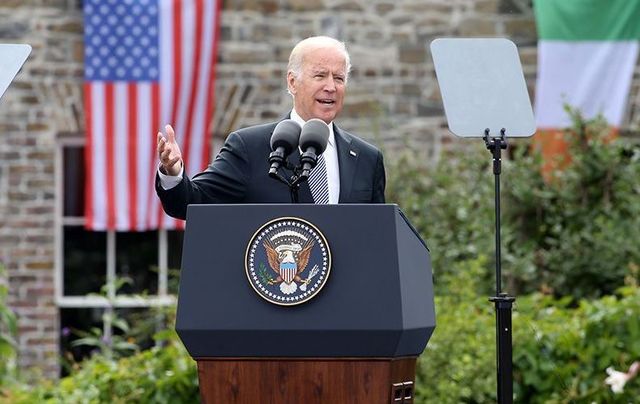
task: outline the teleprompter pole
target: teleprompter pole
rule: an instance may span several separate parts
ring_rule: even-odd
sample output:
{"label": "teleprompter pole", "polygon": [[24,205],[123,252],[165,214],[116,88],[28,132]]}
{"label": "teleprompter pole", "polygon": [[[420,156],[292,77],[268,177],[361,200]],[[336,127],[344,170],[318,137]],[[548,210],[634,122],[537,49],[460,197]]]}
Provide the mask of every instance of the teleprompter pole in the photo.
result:
{"label": "teleprompter pole", "polygon": [[501,163],[501,150],[508,148],[504,127],[500,133],[500,137],[490,137],[489,129],[485,129],[484,139],[487,149],[492,152],[493,160],[493,170],[495,182],[495,252],[496,274],[496,295],[488,299],[494,303],[496,312],[496,354],[497,376],[497,396],[499,404],[513,404],[513,382],[512,359],[512,305],[516,298],[501,291],[501,235],[500,212],[500,185]]}

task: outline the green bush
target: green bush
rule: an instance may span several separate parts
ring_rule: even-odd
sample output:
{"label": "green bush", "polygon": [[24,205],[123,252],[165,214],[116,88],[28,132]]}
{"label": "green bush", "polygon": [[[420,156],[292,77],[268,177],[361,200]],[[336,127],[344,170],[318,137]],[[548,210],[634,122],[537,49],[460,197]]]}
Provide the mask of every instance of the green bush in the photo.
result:
{"label": "green bush", "polygon": [[418,403],[436,403],[441,404],[466,402],[472,403],[495,402],[495,329],[493,313],[493,306],[486,297],[481,297],[477,290],[474,290],[475,280],[484,270],[486,259],[480,258],[476,260],[456,264],[457,276],[446,277],[442,280],[452,292],[448,295],[436,297],[436,329],[418,363],[416,378],[416,394]]}
{"label": "green bush", "polygon": [[[570,111],[575,122],[574,127],[567,130],[572,163],[548,180],[543,179],[541,157],[530,151],[528,142],[511,142],[511,159],[503,158],[502,183],[502,258],[505,289],[514,295],[539,291],[552,292],[557,296],[571,295],[577,298],[596,297],[611,293],[622,285],[631,268],[640,264],[640,249],[636,247],[640,236],[640,151],[622,140],[612,140],[604,122],[598,119],[586,121],[576,111]],[[463,151],[445,153],[436,168],[429,167],[415,155],[407,153],[389,164],[388,199],[401,207],[427,241],[431,249],[436,283],[440,277],[453,271],[457,262],[475,258],[482,254],[491,257],[478,277],[487,293],[493,293],[494,211],[494,184],[490,154],[479,139],[478,146]]]}
{"label": "green bush", "polygon": [[15,337],[17,329],[17,322],[16,317],[12,310],[7,305],[6,300],[8,293],[8,289],[5,283],[1,281],[5,274],[5,268],[0,264],[0,393],[4,385],[14,380],[16,376],[16,344]]}
{"label": "green bush", "polygon": [[[625,387],[623,394],[614,394],[604,382],[607,375],[604,370],[609,366],[626,371],[633,361],[640,359],[640,289],[636,285],[620,289],[619,294],[592,301],[582,300],[576,308],[569,307],[570,298],[556,299],[547,295],[537,294],[518,298],[514,306],[513,325],[514,402],[539,403],[629,403],[640,396],[640,378],[632,379]],[[457,275],[442,280],[452,293],[436,298],[437,328],[418,364],[416,390],[418,403],[487,403],[496,401],[495,328],[494,306],[485,298],[480,297],[474,280],[483,270],[486,261],[481,258],[456,265]]]}
{"label": "green bush", "polygon": [[557,300],[538,294],[521,301],[518,306],[518,314],[514,319],[517,344],[513,354],[517,373],[516,392],[523,402],[540,403],[554,402],[559,403],[591,403],[595,402],[628,403],[640,397],[640,378],[632,379],[624,390],[624,394],[616,395],[604,384],[605,370],[609,366],[626,371],[633,361],[640,359],[640,290],[637,286],[621,288],[618,295],[607,296],[595,301],[582,300],[576,309],[565,309],[569,299]]}
{"label": "green bush", "polygon": [[[199,403],[199,395],[196,365],[175,335],[164,342],[164,344],[119,360],[111,360],[102,355],[96,355],[77,366],[71,375],[55,383],[47,382],[33,389],[25,387],[17,387],[5,393],[4,401],[12,403],[150,403]],[[164,333],[174,334],[172,330]]]}
{"label": "green bush", "polygon": [[546,182],[540,180],[540,175],[531,175],[534,170],[540,171],[540,162],[530,157],[515,159],[508,167],[514,173],[507,185],[508,209],[504,216],[514,236],[509,241],[508,248],[521,259],[513,264],[536,269],[529,273],[521,289],[526,292],[544,288],[551,290],[556,296],[595,297],[612,293],[622,285],[631,268],[640,263],[640,249],[636,247],[640,236],[640,151],[624,141],[610,139],[610,131],[604,121],[598,118],[586,122],[578,112],[568,109],[575,125],[566,131],[565,136],[570,146],[571,164],[564,169],[554,171],[553,178]]}

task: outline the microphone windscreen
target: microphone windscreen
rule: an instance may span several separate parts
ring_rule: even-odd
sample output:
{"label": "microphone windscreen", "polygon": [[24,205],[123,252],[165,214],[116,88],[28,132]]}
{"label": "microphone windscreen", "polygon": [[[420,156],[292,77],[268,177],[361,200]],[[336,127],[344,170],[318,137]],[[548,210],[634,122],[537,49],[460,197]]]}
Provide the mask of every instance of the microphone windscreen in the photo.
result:
{"label": "microphone windscreen", "polygon": [[330,132],[329,126],[323,121],[320,119],[314,118],[309,120],[303,125],[300,137],[300,146],[303,151],[310,147],[314,147],[317,155],[323,153],[326,148]]}
{"label": "microphone windscreen", "polygon": [[270,141],[270,146],[273,152],[279,147],[283,147],[286,155],[290,154],[296,147],[298,147],[301,130],[300,125],[291,119],[286,119],[279,122],[276,126],[272,134]]}

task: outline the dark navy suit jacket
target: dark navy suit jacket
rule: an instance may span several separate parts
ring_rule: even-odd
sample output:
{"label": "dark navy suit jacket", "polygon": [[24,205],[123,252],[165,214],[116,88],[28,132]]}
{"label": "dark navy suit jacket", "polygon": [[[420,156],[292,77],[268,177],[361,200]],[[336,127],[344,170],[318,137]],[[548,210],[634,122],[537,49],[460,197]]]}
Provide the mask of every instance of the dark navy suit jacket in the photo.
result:
{"label": "dark navy suit jacket", "polygon": [[[271,151],[269,141],[277,122],[237,130],[230,134],[219,154],[206,170],[196,175],[191,179],[185,174],[180,184],[169,190],[163,190],[157,174],[155,184],[157,193],[167,214],[185,220],[187,204],[245,203],[291,203],[291,196],[288,186],[268,176],[269,166],[268,157]],[[338,157],[340,184],[339,203],[384,203],[385,175],[382,152],[372,145],[334,125],[334,132]],[[299,187],[299,203],[314,203],[307,182]],[[298,149],[287,158],[293,165],[298,164],[300,155]],[[293,173],[285,168],[283,172],[286,179]]]}

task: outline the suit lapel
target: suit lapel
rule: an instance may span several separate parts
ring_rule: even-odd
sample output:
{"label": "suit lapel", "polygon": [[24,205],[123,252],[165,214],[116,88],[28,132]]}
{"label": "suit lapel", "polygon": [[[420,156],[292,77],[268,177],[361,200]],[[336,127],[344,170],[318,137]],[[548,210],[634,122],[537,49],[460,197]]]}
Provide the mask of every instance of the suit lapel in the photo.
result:
{"label": "suit lapel", "polygon": [[338,158],[340,185],[340,191],[339,202],[341,203],[348,202],[350,197],[359,154],[359,150],[352,145],[351,136],[347,134],[334,124],[334,135],[336,142],[336,146]]}

